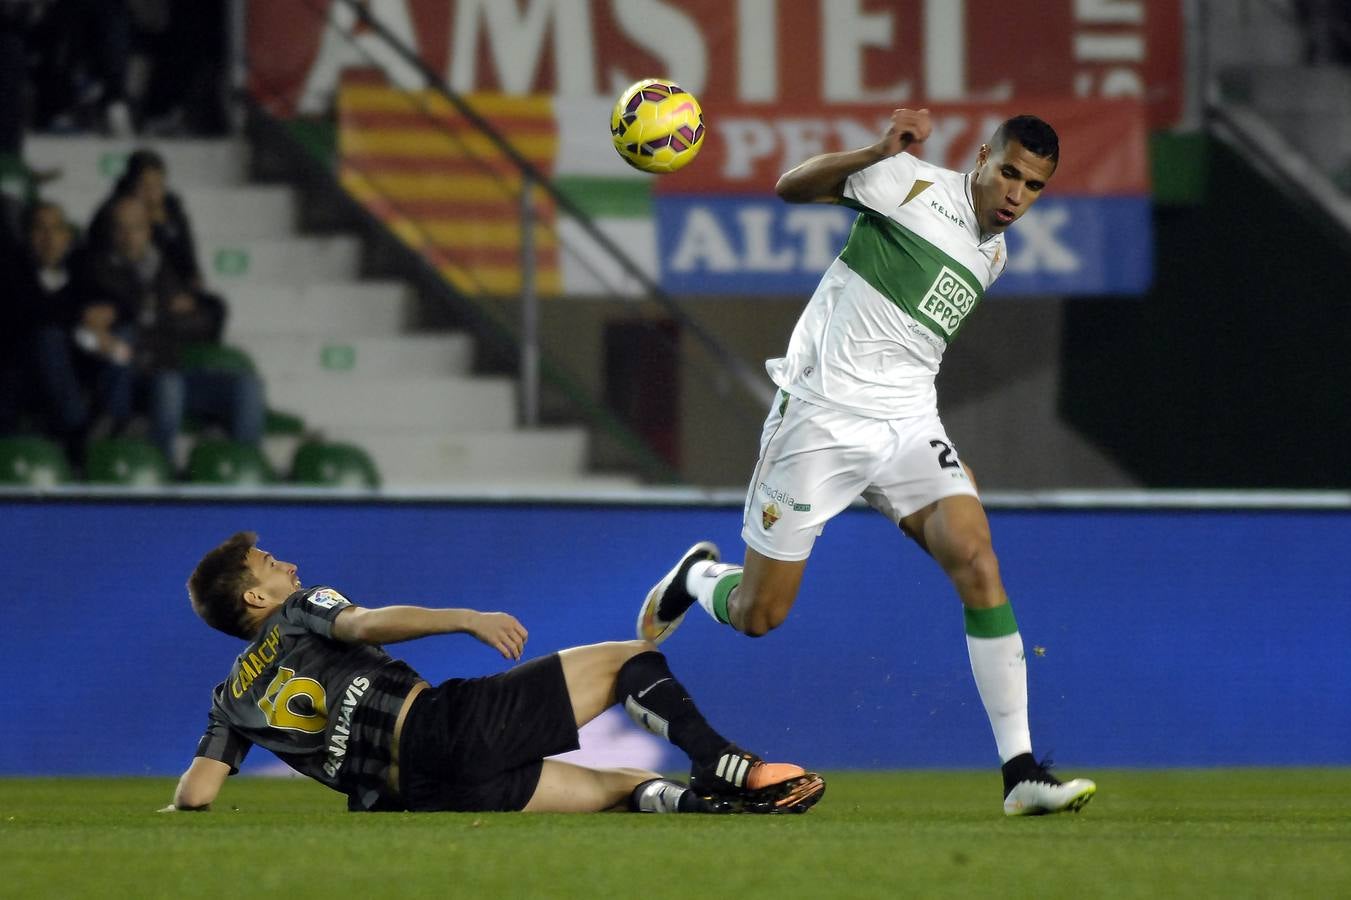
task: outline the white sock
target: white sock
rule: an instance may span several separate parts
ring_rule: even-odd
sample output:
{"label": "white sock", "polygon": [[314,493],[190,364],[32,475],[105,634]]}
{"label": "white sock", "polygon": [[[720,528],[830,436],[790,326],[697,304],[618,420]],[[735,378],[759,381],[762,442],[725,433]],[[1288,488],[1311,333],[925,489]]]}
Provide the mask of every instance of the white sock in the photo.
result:
{"label": "white sock", "polygon": [[630,808],[637,812],[654,813],[679,813],[681,799],[688,791],[687,787],[676,782],[662,779],[654,779],[637,787],[631,797]]}
{"label": "white sock", "polygon": [[1015,633],[993,638],[967,636],[968,651],[975,682],[992,727],[1001,763],[1023,753],[1031,753],[1030,729],[1028,722],[1028,692],[1023,642],[1019,633]]}
{"label": "white sock", "polygon": [[[702,560],[693,564],[687,572],[686,590],[695,597],[701,607],[716,621],[727,623],[729,619],[725,618],[728,596],[740,581],[743,570],[741,566],[707,560]],[[719,616],[719,602],[724,615]]]}

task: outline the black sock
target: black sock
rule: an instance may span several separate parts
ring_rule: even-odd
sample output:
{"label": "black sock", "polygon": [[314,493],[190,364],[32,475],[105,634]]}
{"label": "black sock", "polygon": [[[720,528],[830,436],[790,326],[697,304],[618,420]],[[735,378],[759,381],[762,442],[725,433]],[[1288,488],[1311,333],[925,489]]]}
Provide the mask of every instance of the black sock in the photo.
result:
{"label": "black sock", "polygon": [[1004,784],[1005,795],[1021,781],[1035,779],[1041,770],[1032,753],[1024,753],[1013,757],[1003,764],[1001,768]]}
{"label": "black sock", "polygon": [[687,754],[695,766],[706,767],[713,764],[729,742],[711,727],[697,708],[685,689],[671,672],[663,655],[655,650],[633,656],[621,666],[616,679],[616,696],[634,721],[652,733],[665,737]]}

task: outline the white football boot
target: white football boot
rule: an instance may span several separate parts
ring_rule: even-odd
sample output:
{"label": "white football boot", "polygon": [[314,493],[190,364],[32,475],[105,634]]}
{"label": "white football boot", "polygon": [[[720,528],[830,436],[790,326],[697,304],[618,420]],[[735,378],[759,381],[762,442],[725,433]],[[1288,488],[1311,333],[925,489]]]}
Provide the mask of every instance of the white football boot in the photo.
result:
{"label": "white football boot", "polygon": [[659,644],[672,634],[679,625],[696,598],[687,590],[686,577],[692,565],[702,560],[718,561],[720,557],[716,545],[708,541],[702,541],[689,548],[677,563],[649,592],[639,612],[636,631],[639,639]]}
{"label": "white football boot", "polygon": [[1041,815],[1062,812],[1078,812],[1086,805],[1096,792],[1096,784],[1090,779],[1078,778],[1062,783],[1052,777],[1050,781],[1034,780],[1023,780],[1014,785],[1005,797],[1003,805],[1005,815],[1012,816]]}

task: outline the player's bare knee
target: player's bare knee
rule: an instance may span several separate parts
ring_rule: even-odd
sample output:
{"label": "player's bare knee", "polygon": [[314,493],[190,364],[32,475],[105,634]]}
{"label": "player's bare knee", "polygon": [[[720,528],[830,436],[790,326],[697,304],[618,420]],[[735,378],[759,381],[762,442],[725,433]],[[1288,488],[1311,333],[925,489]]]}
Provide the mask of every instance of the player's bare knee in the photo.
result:
{"label": "player's bare knee", "polygon": [[728,610],[733,627],[750,637],[760,637],[779,625],[785,618],[794,598],[781,596],[772,586],[763,581],[743,582],[731,597]]}
{"label": "player's bare knee", "polygon": [[963,598],[967,603],[977,602],[977,598],[983,598],[985,602],[978,604],[994,606],[1004,602],[1004,597],[997,559],[991,547],[987,544],[972,554],[963,567],[960,575],[954,576],[954,581],[964,588]]}
{"label": "player's bare knee", "polygon": [[942,563],[943,567],[951,577],[980,582],[998,578],[998,563],[992,546],[989,540],[983,537],[973,537],[967,539],[951,542],[943,554]]}
{"label": "player's bare knee", "polygon": [[756,603],[748,610],[743,618],[742,627],[743,633],[751,637],[761,637],[781,625],[786,618],[791,607],[791,599],[788,603],[776,602]]}

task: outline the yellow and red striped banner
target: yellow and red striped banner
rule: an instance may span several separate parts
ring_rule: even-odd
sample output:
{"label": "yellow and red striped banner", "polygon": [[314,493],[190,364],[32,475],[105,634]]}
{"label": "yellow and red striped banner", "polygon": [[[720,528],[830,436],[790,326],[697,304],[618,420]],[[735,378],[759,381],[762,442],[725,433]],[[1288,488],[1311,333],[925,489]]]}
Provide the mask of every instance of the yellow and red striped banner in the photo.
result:
{"label": "yellow and red striped banner", "polygon": [[[345,75],[338,94],[341,184],[410,247],[422,253],[461,293],[508,296],[521,290],[521,176],[511,161],[444,98],[430,91],[403,92],[361,72]],[[514,96],[492,93],[466,96],[466,101],[498,130],[515,149],[546,175],[551,175],[559,141],[551,96]],[[536,290],[547,296],[562,293],[553,203],[538,189],[533,199]]]}

